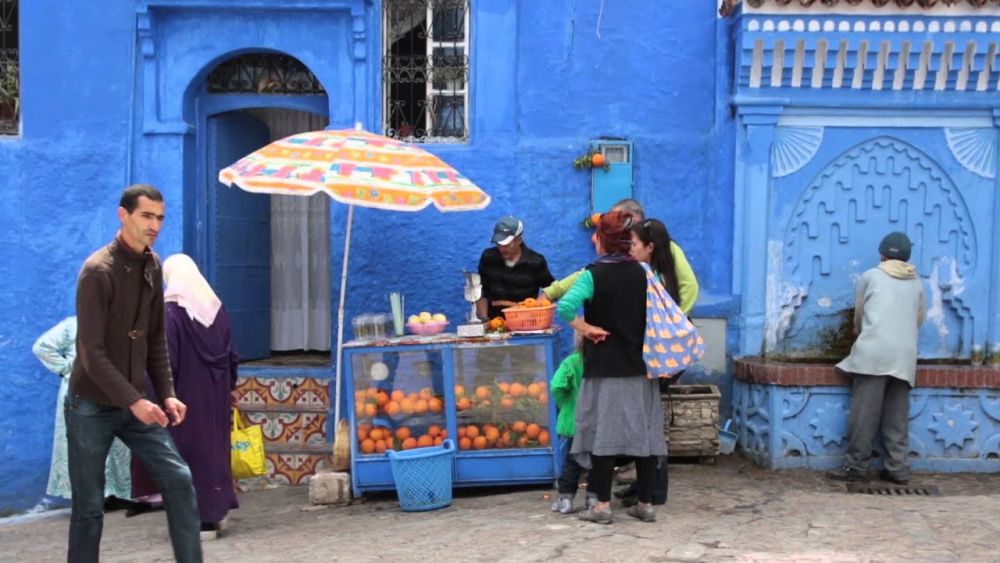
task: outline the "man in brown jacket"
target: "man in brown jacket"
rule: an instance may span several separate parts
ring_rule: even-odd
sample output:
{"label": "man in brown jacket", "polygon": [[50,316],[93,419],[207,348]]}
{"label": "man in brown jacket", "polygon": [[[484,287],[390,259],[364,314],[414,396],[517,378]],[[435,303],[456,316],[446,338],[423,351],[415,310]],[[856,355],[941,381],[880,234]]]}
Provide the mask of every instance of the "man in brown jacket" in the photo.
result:
{"label": "man in brown jacket", "polygon": [[[104,460],[116,435],[140,459],[163,494],[175,559],[182,562],[201,562],[200,523],[190,470],[178,453],[165,427],[183,423],[187,407],[175,397],[165,338],[163,284],[159,257],[151,249],[164,219],[163,195],[151,185],[132,185],[123,192],[117,214],[122,226],[113,241],[87,258],[78,278],[76,303],[78,320],[77,355],[70,379],[65,407],[72,502],[68,562],[98,562],[103,523]],[[142,396],[147,371],[163,403],[162,408]]]}

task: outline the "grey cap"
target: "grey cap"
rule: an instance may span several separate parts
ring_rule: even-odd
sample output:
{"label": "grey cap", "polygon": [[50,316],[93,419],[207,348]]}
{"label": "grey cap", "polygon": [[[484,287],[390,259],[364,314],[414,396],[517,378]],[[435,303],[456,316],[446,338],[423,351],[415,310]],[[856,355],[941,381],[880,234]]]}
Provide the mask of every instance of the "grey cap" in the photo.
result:
{"label": "grey cap", "polygon": [[879,253],[887,258],[904,261],[908,261],[910,257],[912,245],[906,234],[897,231],[889,234],[884,237],[879,246]]}
{"label": "grey cap", "polygon": [[505,216],[500,219],[496,223],[493,231],[492,242],[504,246],[510,244],[515,238],[523,233],[523,223],[515,217],[511,216]]}

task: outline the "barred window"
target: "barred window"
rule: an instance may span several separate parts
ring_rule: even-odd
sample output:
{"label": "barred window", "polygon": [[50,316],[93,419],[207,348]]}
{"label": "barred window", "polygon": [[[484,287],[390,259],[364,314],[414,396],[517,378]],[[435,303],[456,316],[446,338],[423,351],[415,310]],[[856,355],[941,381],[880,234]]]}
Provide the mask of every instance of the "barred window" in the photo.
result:
{"label": "barred window", "polygon": [[415,142],[462,141],[468,139],[469,43],[469,0],[384,0],[383,51],[383,107],[384,133],[389,136]]}
{"label": "barred window", "polygon": [[17,135],[19,131],[20,109],[19,41],[18,36],[18,0],[0,0],[0,135]]}
{"label": "barred window", "polygon": [[277,53],[248,53],[231,58],[221,63],[210,72],[206,80],[206,89],[211,93],[292,94],[299,95],[322,95],[326,93],[318,78],[299,60],[288,55]]}

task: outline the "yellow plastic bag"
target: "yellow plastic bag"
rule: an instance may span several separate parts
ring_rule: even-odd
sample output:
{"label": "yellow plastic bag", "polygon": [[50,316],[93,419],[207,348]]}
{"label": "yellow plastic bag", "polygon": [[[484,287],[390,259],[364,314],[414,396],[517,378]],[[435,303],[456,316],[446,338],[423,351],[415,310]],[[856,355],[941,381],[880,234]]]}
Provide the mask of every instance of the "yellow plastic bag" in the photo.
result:
{"label": "yellow plastic bag", "polygon": [[262,429],[260,425],[243,426],[238,409],[232,408],[233,421],[231,435],[231,462],[232,476],[235,480],[262,476],[266,474],[266,467]]}

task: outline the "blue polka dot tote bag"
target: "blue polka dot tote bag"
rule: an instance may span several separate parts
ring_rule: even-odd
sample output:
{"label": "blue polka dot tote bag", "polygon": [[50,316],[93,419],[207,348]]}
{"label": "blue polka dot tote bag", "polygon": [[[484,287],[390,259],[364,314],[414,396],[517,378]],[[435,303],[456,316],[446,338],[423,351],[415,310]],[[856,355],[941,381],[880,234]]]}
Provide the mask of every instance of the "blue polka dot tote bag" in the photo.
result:
{"label": "blue polka dot tote bag", "polygon": [[648,264],[642,263],[647,279],[646,320],[646,330],[643,347],[643,357],[648,369],[647,378],[669,378],[687,368],[700,359],[704,353],[704,341],[688,318],[665,289],[658,276],[654,274]]}

